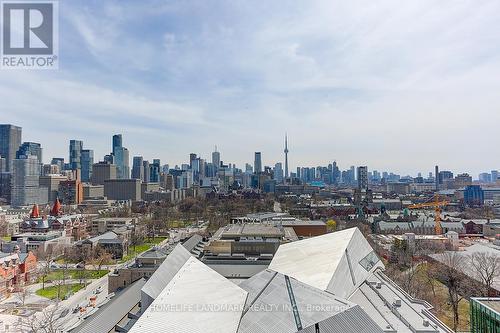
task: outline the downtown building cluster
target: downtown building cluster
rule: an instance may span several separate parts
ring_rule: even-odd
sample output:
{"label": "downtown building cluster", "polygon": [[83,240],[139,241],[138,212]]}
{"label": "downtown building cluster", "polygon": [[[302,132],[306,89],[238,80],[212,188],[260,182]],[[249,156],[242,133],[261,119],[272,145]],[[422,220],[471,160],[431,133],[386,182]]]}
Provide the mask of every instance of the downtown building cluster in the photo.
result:
{"label": "downtown building cluster", "polygon": [[[342,171],[335,161],[326,166],[298,167],[291,173],[288,159],[289,150],[287,135],[284,141],[284,162],[276,162],[273,167],[264,164],[262,152],[255,152],[253,164],[246,163],[244,168],[238,168],[235,163],[224,163],[216,146],[209,160],[194,153],[189,154],[189,161],[178,165],[161,164],[160,159],[147,160],[139,155],[133,155],[123,144],[122,134],[113,135],[111,151],[99,160],[95,158],[93,150],[85,146],[82,140],[69,140],[68,160],[63,157],[53,157],[48,164],[44,163],[41,144],[34,142],[22,142],[22,127],[5,124],[0,126],[0,198],[6,203],[15,207],[49,203],[58,198],[65,204],[81,204],[86,200],[149,200],[180,200],[187,196],[205,196],[210,193],[227,193],[234,190],[254,189],[261,192],[282,194],[287,193],[303,194],[312,193],[324,187],[355,188],[366,191],[370,187],[403,194],[452,189],[464,189],[473,184],[472,177],[465,173],[454,176],[451,171],[440,171],[438,167],[425,178],[420,172],[416,177],[404,176],[385,171],[369,170],[367,166],[352,167]],[[478,175],[481,184],[494,185],[498,179],[498,171]],[[481,201],[481,189],[474,188],[469,190],[472,200]]]}

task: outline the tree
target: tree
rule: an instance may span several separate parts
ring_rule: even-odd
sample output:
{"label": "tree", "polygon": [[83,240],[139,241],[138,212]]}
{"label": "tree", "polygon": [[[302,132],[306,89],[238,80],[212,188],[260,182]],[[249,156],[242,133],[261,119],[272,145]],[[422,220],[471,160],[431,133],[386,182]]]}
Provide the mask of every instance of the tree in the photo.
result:
{"label": "tree", "polygon": [[33,294],[32,293],[27,286],[22,285],[24,286],[20,287],[19,292],[16,293],[15,296],[21,303],[22,306],[24,306],[27,298],[28,297]]}
{"label": "tree", "polygon": [[46,288],[45,287],[45,281],[47,277],[51,270],[50,266],[52,262],[56,257],[55,253],[56,253],[55,249],[53,246],[49,246],[45,249],[38,249],[36,255],[39,261],[38,272],[38,273],[42,280],[42,289]]}
{"label": "tree", "polygon": [[62,331],[61,323],[62,322],[58,321],[59,317],[59,312],[60,308],[57,302],[55,306],[50,306],[43,311],[42,312],[38,312],[29,317],[20,317],[22,318],[17,325],[21,332],[38,333],[57,333]]}
{"label": "tree", "polygon": [[475,273],[477,278],[482,282],[482,296],[488,297],[493,283],[497,281],[500,276],[500,256],[494,253],[480,252],[476,252],[469,255],[469,260],[471,267]]}
{"label": "tree", "polygon": [[335,231],[337,228],[337,222],[335,220],[331,219],[327,221],[326,224],[329,231]]}
{"label": "tree", "polygon": [[102,267],[102,265],[110,263],[112,260],[112,255],[109,253],[103,248],[99,246],[97,246],[93,252],[93,256],[91,260],[91,262],[94,267],[94,269],[96,269],[100,271]]}
{"label": "tree", "polygon": [[432,277],[442,282],[448,290],[448,300],[453,312],[453,330],[456,331],[459,324],[459,304],[467,293],[467,285],[465,277],[463,273],[460,272],[463,265],[463,256],[453,251],[442,253],[442,260],[440,260],[441,264],[439,269],[435,269],[428,271],[434,276]]}

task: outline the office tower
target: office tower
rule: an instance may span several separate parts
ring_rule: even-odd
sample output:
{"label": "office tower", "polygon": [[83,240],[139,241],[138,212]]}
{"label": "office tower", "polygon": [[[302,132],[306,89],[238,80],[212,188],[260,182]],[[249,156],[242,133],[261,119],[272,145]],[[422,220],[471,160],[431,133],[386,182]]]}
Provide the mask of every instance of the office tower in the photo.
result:
{"label": "office tower", "polygon": [[464,203],[469,206],[471,207],[475,207],[482,206],[484,203],[484,192],[481,187],[482,186],[476,185],[470,185],[465,188],[464,193]]}
{"label": "office tower", "polygon": [[255,152],[254,163],[254,173],[259,174],[257,173],[262,173],[262,163],[261,152]]}
{"label": "office tower", "polygon": [[134,179],[140,179],[142,182],[144,179],[144,174],[143,157],[141,156],[137,156],[133,157],[132,177]]}
{"label": "office tower", "polygon": [[116,154],[116,152],[115,150],[122,147],[122,134],[114,134],[112,138],[112,153],[115,154]]}
{"label": "office tower", "polygon": [[104,162],[111,164],[115,164],[115,160],[116,160],[114,155],[111,153],[112,154],[105,155],[103,159]]}
{"label": "office tower", "polygon": [[112,138],[112,161],[110,161],[110,158],[105,159],[105,161],[110,162],[116,165],[117,169],[117,179],[130,179],[130,171],[129,152],[127,148],[123,147],[123,143],[122,134],[115,134]]}
{"label": "office tower", "polygon": [[116,165],[105,162],[100,162],[92,165],[92,175],[91,179],[93,185],[104,185],[104,181],[112,179],[117,179],[117,167]]}
{"label": "office tower", "polygon": [[40,164],[36,156],[28,155],[18,159],[13,160],[11,198],[11,205],[16,207],[37,204],[44,204],[48,202],[48,192],[47,188],[40,188],[39,184],[40,170]]}
{"label": "office tower", "polygon": [[0,156],[0,173],[6,172],[6,159],[4,157]]}
{"label": "office tower", "polygon": [[498,179],[499,173],[497,170],[492,170],[491,173],[491,182],[496,183]]}
{"label": "office tower", "polygon": [[[49,175],[53,175],[60,174],[61,172],[58,165],[52,164],[44,164],[42,167],[42,175],[44,176]],[[49,201],[51,201],[50,199]]]}
{"label": "office tower", "polygon": [[439,191],[439,168],[437,164],[435,167],[435,190],[438,191]]}
{"label": "office tower", "polygon": [[274,179],[275,179],[277,183],[279,183],[283,182],[283,172],[282,163],[279,162],[275,164],[274,171]]}
{"label": "office tower", "polygon": [[217,151],[217,146],[215,146],[215,150],[212,154],[212,163],[216,169],[217,170],[220,166],[220,152]]}
{"label": "office tower", "polygon": [[43,163],[42,156],[42,150],[41,145],[40,143],[28,142],[24,142],[19,148],[17,152],[16,153],[16,157],[17,159],[29,156],[30,155],[37,157],[38,162],[41,164]]}
{"label": "office tower", "polygon": [[288,151],[289,153],[287,141],[287,136],[285,133],[285,147],[284,151],[285,157],[285,178],[287,178],[289,177],[288,160]]}
{"label": "office tower", "polygon": [[104,191],[105,195],[108,199],[115,200],[128,200],[137,201],[141,200],[141,181],[138,179],[112,179],[104,181]]}
{"label": "office tower", "polygon": [[69,179],[65,176],[54,174],[47,174],[49,175],[44,175],[39,177],[39,181],[40,187],[44,187],[47,188],[48,196],[48,202],[54,202],[56,199],[58,195],[59,185],[62,181],[66,181]]}
{"label": "office tower", "polygon": [[337,164],[335,160],[332,164],[332,183],[336,185],[340,182],[341,174],[341,173],[337,165]]}
{"label": "office tower", "polygon": [[190,153],[189,158],[190,163],[189,164],[189,168],[192,169],[193,167],[193,162],[196,160],[197,156],[195,153]]}
{"label": "office tower", "polygon": [[60,171],[64,170],[65,166],[64,158],[52,158],[51,163],[52,165],[56,165],[58,166]]}
{"label": "office tower", "polygon": [[69,161],[70,169],[72,170],[76,170],[81,169],[81,153],[83,149],[83,142],[79,140],[70,140],[69,153]]}
{"label": "office tower", "polygon": [[4,202],[9,203],[11,202],[11,183],[12,173],[8,172],[1,172],[0,175],[0,197]]}
{"label": "office tower", "polygon": [[205,177],[206,175],[206,163],[205,159],[203,159],[199,158],[199,169],[200,167],[199,174],[199,178],[201,179]]}
{"label": "office tower", "polygon": [[147,183],[150,182],[150,168],[149,161],[145,160],[143,161],[143,165],[144,175],[143,182]]}
{"label": "office tower", "polygon": [[445,180],[453,179],[454,176],[452,172],[450,171],[439,171],[439,172],[438,176],[439,184],[443,184],[447,181]]}
{"label": "office tower", "polygon": [[115,151],[115,164],[117,165],[118,177],[120,179],[129,179],[130,177],[129,155],[129,152],[127,148],[123,147],[117,147]]}
{"label": "office tower", "polygon": [[153,159],[153,164],[157,164],[161,169],[161,160],[159,159]]}
{"label": "office tower", "polygon": [[153,183],[159,183],[160,179],[160,165],[155,163],[151,163],[153,164],[150,164],[149,181]]}
{"label": "office tower", "polygon": [[166,175],[165,176],[165,190],[171,190],[171,191],[175,189],[175,184],[173,175],[169,174],[168,174]]}
{"label": "office tower", "polygon": [[492,181],[492,179],[491,174],[487,173],[482,173],[478,175],[478,180],[483,183],[491,183]]}
{"label": "office tower", "polygon": [[85,149],[81,151],[81,181],[84,182],[90,182],[92,174],[92,167],[94,163],[94,155],[93,150]]}
{"label": "office tower", "polygon": [[357,173],[358,189],[363,190],[367,190],[368,188],[368,171],[367,166],[359,166],[357,169]]}
{"label": "office tower", "polygon": [[22,128],[20,127],[8,124],[0,124],[0,156],[6,159],[5,168],[7,172],[12,172],[12,162],[16,157],[16,153],[19,148],[21,144],[22,136]]}
{"label": "office tower", "polygon": [[253,173],[253,168],[250,164],[246,163],[245,166],[245,172],[250,174]]}

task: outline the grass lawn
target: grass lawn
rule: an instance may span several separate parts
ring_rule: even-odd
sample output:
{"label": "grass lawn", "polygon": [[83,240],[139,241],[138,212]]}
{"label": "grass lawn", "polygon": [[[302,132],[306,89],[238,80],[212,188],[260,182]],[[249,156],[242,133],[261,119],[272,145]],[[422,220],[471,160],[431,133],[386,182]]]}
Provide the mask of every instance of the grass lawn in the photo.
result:
{"label": "grass lawn", "polygon": [[171,228],[183,228],[188,226],[191,225],[191,222],[187,221],[168,221],[167,224],[168,227]]}
{"label": "grass lawn", "polygon": [[[434,310],[439,319],[443,321],[449,328],[453,327],[453,311],[451,306],[448,302],[448,292],[446,286],[440,282],[435,280],[434,285],[436,292],[436,302]],[[469,300],[463,299],[459,304],[459,320],[458,331],[463,331],[465,332],[469,330],[470,323],[469,308]]]}
{"label": "grass lawn", "polygon": [[157,236],[159,237],[154,237],[154,241],[153,242],[153,238],[148,238],[148,242],[152,244],[158,244],[167,239],[167,237],[163,237]]}
{"label": "grass lawn", "polygon": [[[451,328],[453,327],[453,311],[451,306],[448,301],[448,288],[438,280],[432,280],[432,284],[434,292],[431,291],[430,285],[428,280],[426,277],[428,267],[426,263],[418,266],[418,272],[415,277],[417,280],[419,285],[429,286],[429,290],[427,290],[426,296],[421,298],[426,299],[434,308],[432,311],[441,321]],[[457,330],[461,332],[465,332],[469,331],[470,320],[469,313],[469,303],[467,299],[463,299],[459,304],[459,324]]]}
{"label": "grass lawn", "polygon": [[152,238],[148,239],[148,241],[144,243],[139,245],[135,245],[135,249],[134,251],[134,246],[129,246],[128,250],[128,254],[123,257],[119,262],[122,263],[127,261],[133,258],[137,255],[152,248],[153,246],[158,244],[168,238],[165,237],[155,237],[153,242]]}
{"label": "grass lawn", "polygon": [[44,289],[38,289],[36,292],[37,295],[48,298],[52,300],[58,297],[58,290],[59,292],[60,298],[63,298],[68,292],[75,293],[81,289],[85,287],[85,285],[81,284],[69,284],[71,285],[55,286],[47,287]]}
{"label": "grass lawn", "polygon": [[[109,270],[86,270],[72,269],[68,269],[65,273],[65,279],[96,279],[100,278],[109,273]],[[54,270],[45,277],[45,281],[49,281],[62,280],[63,278],[63,270]],[[37,281],[38,283],[42,283],[42,279],[40,276]]]}

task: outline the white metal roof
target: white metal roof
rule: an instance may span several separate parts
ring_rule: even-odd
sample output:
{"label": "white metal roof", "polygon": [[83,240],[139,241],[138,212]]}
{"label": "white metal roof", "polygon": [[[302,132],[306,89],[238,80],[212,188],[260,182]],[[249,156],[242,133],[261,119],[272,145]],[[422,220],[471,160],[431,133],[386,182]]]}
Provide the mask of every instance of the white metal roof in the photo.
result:
{"label": "white metal roof", "polygon": [[[383,267],[383,265],[374,254],[373,250],[358,228],[351,228],[345,230],[286,244],[280,246],[271,263],[269,269],[288,275],[302,282],[322,290],[326,290],[343,298],[349,297],[377,267]],[[363,267],[362,260],[368,256],[375,258],[376,262],[367,269]]]}
{"label": "white metal roof", "polygon": [[132,328],[129,333],[153,333],[157,332],[168,333],[180,333],[184,332],[197,333],[236,333],[238,328],[243,309],[248,293],[220,275],[193,257],[190,257]]}
{"label": "white metal roof", "polygon": [[144,311],[162,291],[191,256],[191,254],[180,244],[178,244],[162,263],[148,280],[141,290],[141,301],[142,311]]}

